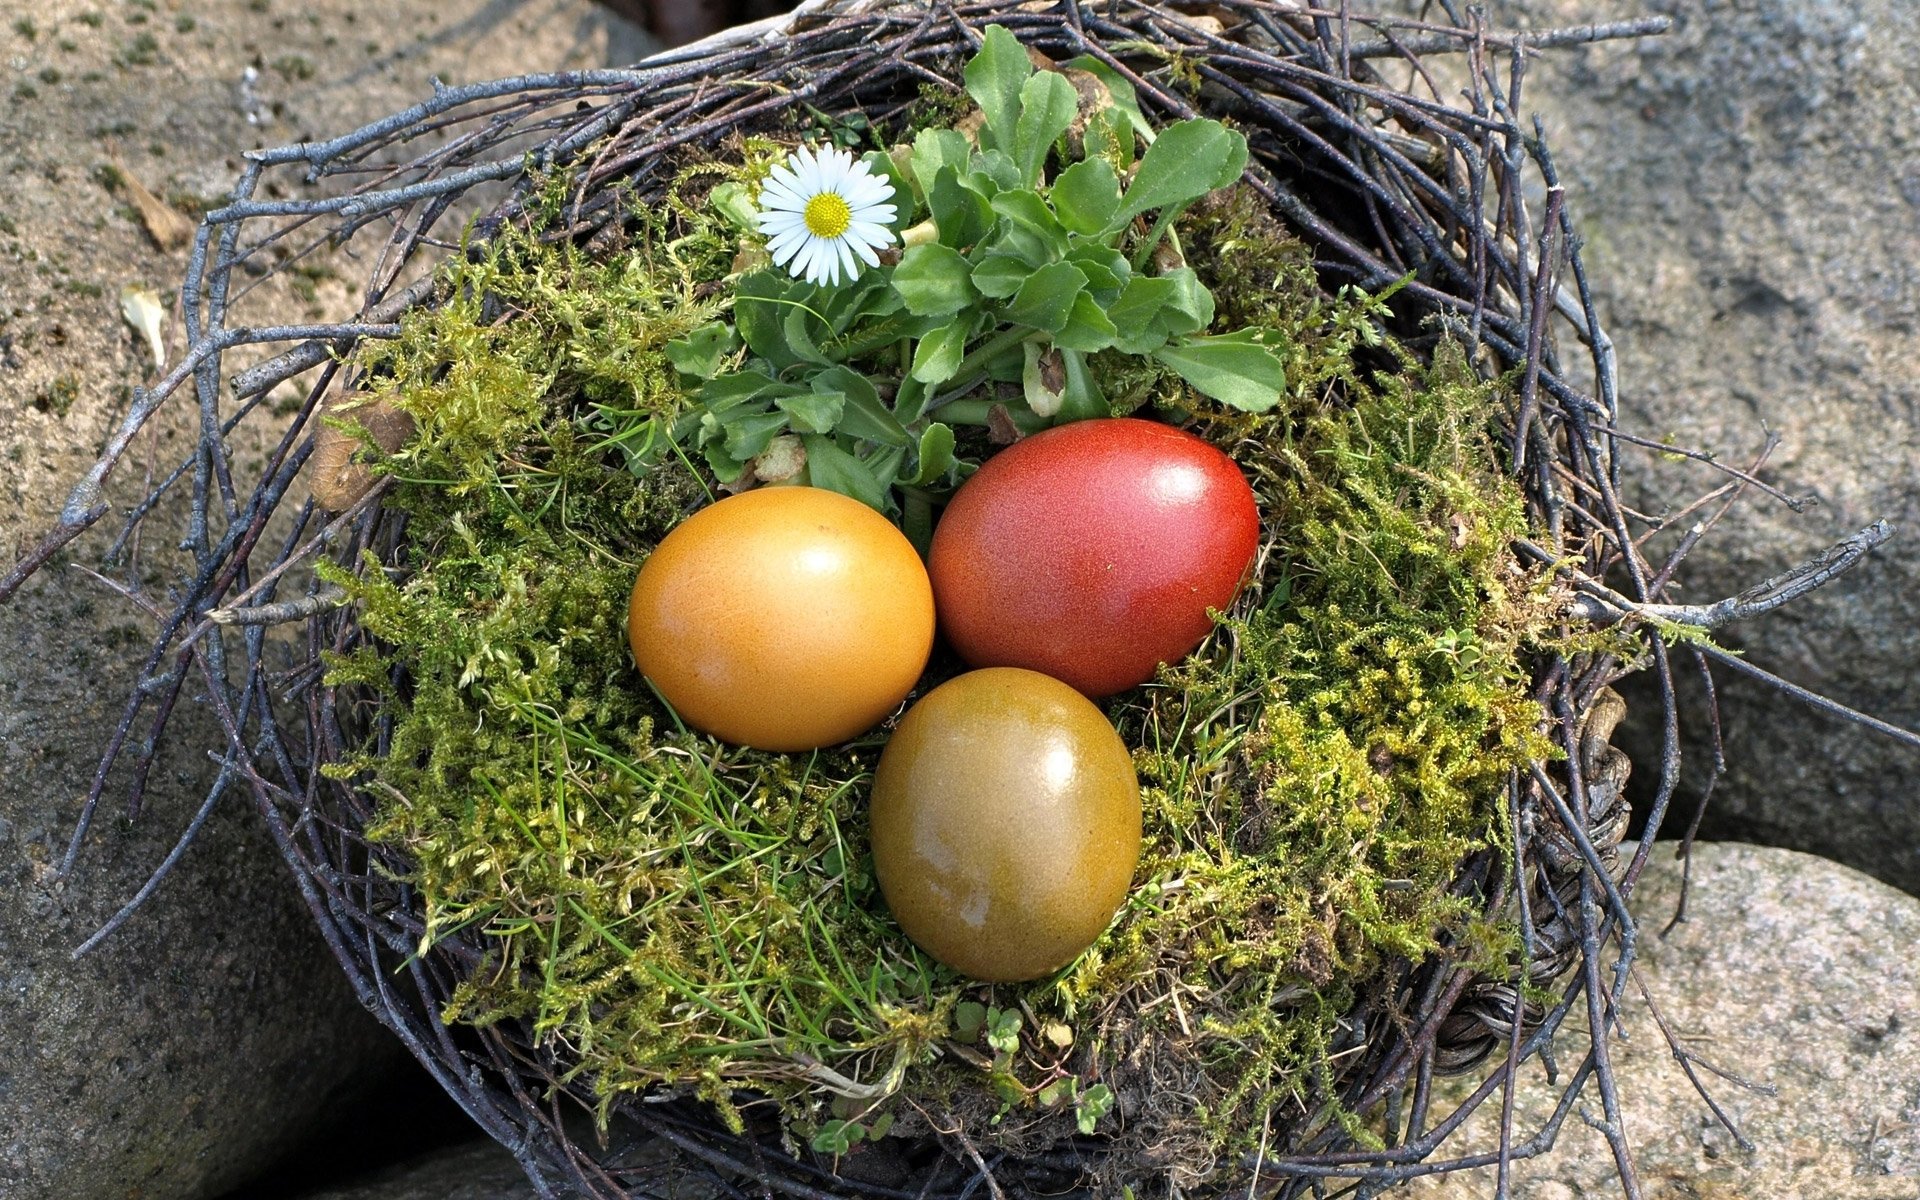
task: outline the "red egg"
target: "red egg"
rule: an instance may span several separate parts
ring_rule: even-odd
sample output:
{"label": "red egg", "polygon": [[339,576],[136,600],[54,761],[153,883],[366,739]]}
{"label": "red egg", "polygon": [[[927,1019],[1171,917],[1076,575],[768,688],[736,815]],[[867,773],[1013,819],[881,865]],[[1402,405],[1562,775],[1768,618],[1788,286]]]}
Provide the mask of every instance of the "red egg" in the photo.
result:
{"label": "red egg", "polygon": [[1208,609],[1225,609],[1241,586],[1258,547],[1259,519],[1254,494],[1233,460],[1202,439],[1157,422],[1126,418],[1083,421],[1050,429],[1022,440],[989,460],[956,492],[934,533],[928,563],[940,625],[957,652],[974,667],[1015,666],[1050,674],[1093,698],[1117,693],[1151,678],[1160,662],[1176,662],[1191,652],[1213,627]]}

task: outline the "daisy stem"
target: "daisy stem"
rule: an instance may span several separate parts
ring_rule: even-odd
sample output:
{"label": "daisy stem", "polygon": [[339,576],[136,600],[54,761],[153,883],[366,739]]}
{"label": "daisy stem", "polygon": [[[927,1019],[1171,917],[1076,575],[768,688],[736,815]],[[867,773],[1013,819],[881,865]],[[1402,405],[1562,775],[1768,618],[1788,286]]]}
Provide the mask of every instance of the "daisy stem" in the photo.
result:
{"label": "daisy stem", "polygon": [[964,358],[954,376],[959,382],[942,394],[934,398],[923,411],[932,412],[968,393],[986,378],[988,366],[995,358],[1033,335],[1037,331],[1017,326],[1002,331],[982,344]]}

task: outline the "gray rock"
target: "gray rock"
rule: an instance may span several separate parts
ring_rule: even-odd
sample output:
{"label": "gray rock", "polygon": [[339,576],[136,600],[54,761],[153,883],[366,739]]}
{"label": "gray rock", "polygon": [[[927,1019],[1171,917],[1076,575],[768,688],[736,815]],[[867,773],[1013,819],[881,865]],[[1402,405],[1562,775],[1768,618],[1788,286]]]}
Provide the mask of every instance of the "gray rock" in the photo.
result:
{"label": "gray rock", "polygon": [[[1837,585],[1768,617],[1724,631],[1723,640],[1773,672],[1910,728],[1920,720],[1920,440],[1920,74],[1920,29],[1910,0],[1666,0],[1625,6],[1603,0],[1512,0],[1495,6],[1498,25],[1538,28],[1665,11],[1677,24],[1666,37],[1542,54],[1529,70],[1527,87],[1556,147],[1603,312],[1620,352],[1623,421],[1639,433],[1714,452],[1744,467],[1773,428],[1783,439],[1764,476],[1788,493],[1819,501],[1802,516],[1760,497],[1743,503],[1694,554],[1683,573],[1689,600],[1713,601],[1768,577],[1881,516],[1903,527],[1899,539]],[[1811,850],[1920,893],[1920,813],[1910,780],[1920,755],[1719,669],[1731,767],[1709,809],[1707,833]],[[1723,482],[1708,469],[1631,451],[1624,460],[1633,502],[1650,513]],[[1626,743],[1641,762],[1656,751],[1652,693],[1640,689]],[[1708,762],[1698,687],[1686,680],[1692,706],[1688,792],[1697,796]]]}
{"label": "gray rock", "polygon": [[[71,880],[50,878],[151,629],[145,614],[71,567],[50,572],[0,609],[0,1042],[0,1189],[6,1200],[197,1200],[231,1190],[391,1073],[402,1052],[355,1003],[309,921],[281,862],[235,792],[151,904],[99,950],[75,963],[68,954],[132,895],[170,848],[212,781],[205,748],[218,744],[189,687],[172,746],[156,765],[147,813],[130,825],[115,789]],[[228,188],[245,148],[343,130],[429,95],[431,75],[460,80],[633,59],[644,50],[631,31],[584,0],[502,5],[484,0],[420,0],[376,10],[351,0],[313,0],[296,6],[229,0],[156,8],[48,0],[16,7],[0,30],[0,271],[0,563],[9,564],[49,522],[151,364],[120,320],[119,289],[133,283],[170,295],[182,276],[186,251],[156,252],[104,169],[114,155],[152,190],[179,203],[206,203]],[[353,261],[341,258],[254,291],[251,314],[285,321],[343,312],[353,299]],[[133,578],[159,595],[178,568],[176,510],[147,534]],[[149,463],[164,471],[188,443],[191,415],[175,411],[127,460],[130,484]],[[110,533],[75,544],[72,561],[96,566]],[[257,466],[261,433],[233,441],[241,467]],[[108,499],[130,502],[125,483]]]}
{"label": "gray rock", "polygon": [[[1755,1147],[1745,1152],[1719,1124],[1679,1068],[1637,987],[1623,1005],[1627,1037],[1612,1043],[1628,1140],[1647,1200],[1839,1200],[1910,1200],[1920,1193],[1920,960],[1920,902],[1845,867],[1793,851],[1705,842],[1696,847],[1688,921],[1661,937],[1677,899],[1680,870],[1668,846],[1659,846],[1633,900],[1642,931],[1639,977],[1683,1047],[1712,1064],[1772,1091],[1748,1090],[1700,1069],[1710,1091]],[[1568,1118],[1550,1154],[1514,1164],[1513,1195],[1521,1200],[1619,1195],[1607,1142],[1576,1113]],[[1515,1135],[1522,1140],[1540,1128],[1560,1094],[1531,1063],[1517,1094]],[[1474,1116],[1446,1152],[1479,1152],[1498,1147],[1498,1094]],[[1493,1196],[1495,1178],[1490,1170],[1422,1182],[1415,1194],[1456,1198]],[[1586,1041],[1584,1024],[1573,1021],[1560,1041],[1563,1070],[1577,1060]],[[1454,1080],[1434,1112],[1448,1112],[1466,1088]],[[1601,1104],[1591,1086],[1579,1103],[1597,1118]]]}
{"label": "gray rock", "polygon": [[491,1141],[479,1141],[449,1148],[374,1175],[300,1195],[297,1200],[534,1200],[535,1190],[507,1151]]}

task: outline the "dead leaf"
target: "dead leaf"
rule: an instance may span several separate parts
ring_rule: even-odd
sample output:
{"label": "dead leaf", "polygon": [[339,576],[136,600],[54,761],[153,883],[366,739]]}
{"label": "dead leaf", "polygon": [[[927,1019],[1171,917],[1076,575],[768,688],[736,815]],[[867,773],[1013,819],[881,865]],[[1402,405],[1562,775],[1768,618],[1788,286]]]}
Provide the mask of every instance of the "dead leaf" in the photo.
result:
{"label": "dead leaf", "polygon": [[196,228],[195,222],[167,204],[143,185],[116,155],[111,160],[150,237],[161,251],[172,251],[187,243],[192,237]]}
{"label": "dead leaf", "polygon": [[121,312],[126,323],[143,336],[152,354],[155,371],[163,370],[166,364],[166,351],[162,330],[166,316],[166,311],[158,296],[150,290],[127,284],[120,293]]}
{"label": "dead leaf", "polygon": [[1008,410],[1004,405],[996,403],[990,407],[987,416],[987,426],[990,443],[997,445],[1010,445],[1020,440],[1023,435],[1012,419]]}

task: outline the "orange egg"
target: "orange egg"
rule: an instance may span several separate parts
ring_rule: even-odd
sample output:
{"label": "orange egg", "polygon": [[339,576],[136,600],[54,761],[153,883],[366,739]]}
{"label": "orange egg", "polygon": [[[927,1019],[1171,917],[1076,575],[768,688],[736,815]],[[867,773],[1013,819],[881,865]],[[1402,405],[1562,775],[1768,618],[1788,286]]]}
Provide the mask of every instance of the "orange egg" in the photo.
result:
{"label": "orange egg", "polygon": [[871,508],[839,493],[808,487],[771,487],[725,498],[692,515],[665,537],[642,566],[630,600],[629,638],[636,664],[687,724],[725,740],[771,751],[800,751],[845,741],[871,728],[902,702],[926,666],[936,624],[930,584],[919,556],[899,530]]}

